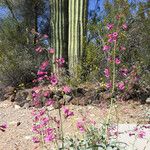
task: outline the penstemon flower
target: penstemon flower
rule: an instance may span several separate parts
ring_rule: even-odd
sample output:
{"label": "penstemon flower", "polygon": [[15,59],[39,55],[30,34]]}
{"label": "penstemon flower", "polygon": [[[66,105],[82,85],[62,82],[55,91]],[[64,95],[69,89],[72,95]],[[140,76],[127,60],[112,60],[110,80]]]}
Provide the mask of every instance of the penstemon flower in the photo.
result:
{"label": "penstemon flower", "polygon": [[110,72],[108,68],[105,68],[104,73],[106,78],[109,78],[110,76]]}
{"label": "penstemon flower", "polygon": [[44,49],[40,46],[36,48],[35,51],[39,53],[41,53],[43,50]]}
{"label": "penstemon flower", "polygon": [[49,64],[49,61],[47,60],[43,62],[40,67],[41,70],[45,70]]}
{"label": "penstemon flower", "polygon": [[65,106],[63,109],[65,117],[66,118],[71,117],[69,116],[74,116],[74,113],[67,108]]}
{"label": "penstemon flower", "polygon": [[125,89],[125,85],[123,81],[119,82],[117,85],[119,90],[121,90],[121,91]]}
{"label": "penstemon flower", "polygon": [[58,79],[56,75],[54,74],[52,74],[49,78],[51,84],[54,86],[58,83]]}
{"label": "penstemon flower", "polygon": [[64,86],[62,87],[62,91],[66,94],[67,94],[71,92],[71,88],[70,87],[66,85],[67,86]]}
{"label": "penstemon flower", "polygon": [[123,30],[127,30],[128,27],[126,23],[125,22],[122,26]]}
{"label": "penstemon flower", "polygon": [[123,46],[120,46],[119,50],[121,51],[125,51],[127,49]]}
{"label": "penstemon flower", "polygon": [[115,62],[118,66],[121,62],[120,58],[115,58]]}
{"label": "penstemon flower", "polygon": [[112,48],[111,47],[107,45],[104,45],[103,47],[103,51],[107,52],[108,51]]}
{"label": "penstemon flower", "polygon": [[86,130],[84,126],[85,122],[83,120],[79,120],[78,122],[77,120],[77,130],[78,128],[80,132],[85,132]]}
{"label": "penstemon flower", "polygon": [[52,48],[47,51],[51,54],[54,54],[55,53],[55,49]]}
{"label": "penstemon flower", "polygon": [[114,25],[115,24],[107,24],[107,29],[109,30],[113,29]]}
{"label": "penstemon flower", "polygon": [[40,141],[38,137],[33,137],[32,140],[34,143],[40,143]]}

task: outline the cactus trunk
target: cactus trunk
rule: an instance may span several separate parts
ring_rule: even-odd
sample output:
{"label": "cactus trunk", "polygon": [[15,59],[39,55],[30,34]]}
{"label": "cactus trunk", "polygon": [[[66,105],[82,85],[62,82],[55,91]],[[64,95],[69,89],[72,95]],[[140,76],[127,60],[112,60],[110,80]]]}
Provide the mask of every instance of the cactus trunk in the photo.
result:
{"label": "cactus trunk", "polygon": [[[68,4],[68,0],[50,0],[50,7],[51,13],[50,11],[51,17],[51,23],[50,21],[51,27],[51,32],[50,36],[51,42],[51,48],[52,46],[55,50],[55,53],[53,57],[53,61],[56,58],[65,57],[63,58],[67,59],[68,51],[67,53],[67,48],[68,34],[66,29],[68,28],[68,24],[67,17],[66,15],[68,14],[67,10]],[[54,67],[54,70],[56,70],[56,67]]]}
{"label": "cactus trunk", "polygon": [[69,31],[68,48],[68,52],[69,66],[69,70],[72,72],[73,69],[77,67],[76,66],[81,59],[82,59],[83,53],[83,39],[86,33],[86,28],[87,12],[88,0],[71,0],[73,1],[69,1]]}
{"label": "cactus trunk", "polygon": [[83,39],[86,33],[86,28],[87,12],[88,0],[50,0],[51,12],[51,45],[56,51],[54,58],[63,57],[64,57],[67,62],[68,62],[69,70],[71,73],[74,67],[75,68],[77,64],[82,57],[83,53]]}

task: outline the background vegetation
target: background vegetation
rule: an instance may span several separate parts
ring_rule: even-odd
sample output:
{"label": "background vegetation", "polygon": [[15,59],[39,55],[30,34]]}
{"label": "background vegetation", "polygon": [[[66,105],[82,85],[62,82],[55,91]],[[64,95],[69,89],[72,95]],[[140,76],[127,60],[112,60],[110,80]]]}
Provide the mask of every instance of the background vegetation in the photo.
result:
{"label": "background vegetation", "polygon": [[[79,8],[77,12],[78,2],[73,5],[69,5],[68,1],[64,0],[62,4],[58,6],[56,0],[54,4],[60,8],[61,8],[64,15],[59,16],[58,9],[52,9],[52,1],[46,0],[30,1],[32,0],[3,0],[1,3],[1,10],[6,10],[6,13],[0,19],[0,80],[3,85],[12,85],[16,86],[22,83],[29,84],[35,76],[36,68],[41,62],[47,58],[47,55],[42,56],[35,53],[34,50],[37,45],[37,37],[30,32],[34,28],[36,32],[38,32],[43,35],[45,34],[50,35],[48,39],[44,40],[44,44],[48,47],[52,47],[56,49],[56,57],[60,57],[63,56],[66,60],[66,65],[70,72],[72,68],[75,68],[75,74],[71,74],[71,83],[73,84],[75,80],[80,82],[87,81],[99,81],[103,74],[102,68],[104,68],[105,61],[102,61],[105,57],[102,51],[103,42],[103,38],[106,33],[106,24],[112,21],[116,14],[123,14],[128,24],[127,37],[126,36],[127,41],[123,45],[128,49],[128,53],[122,53],[127,61],[126,66],[136,65],[138,67],[139,75],[142,79],[141,82],[148,85],[149,80],[150,62],[150,42],[150,28],[149,24],[150,10],[150,5],[149,1],[140,1],[114,0],[112,1],[106,0],[102,3],[98,0],[95,3],[95,7],[90,5],[92,0],[87,1],[83,0],[84,5],[80,8],[84,8],[84,14]],[[74,11],[69,12],[72,8]],[[65,11],[62,10],[66,7]],[[89,9],[87,14],[87,8]],[[60,18],[54,21],[58,17]],[[73,15],[78,13],[78,15]]]}

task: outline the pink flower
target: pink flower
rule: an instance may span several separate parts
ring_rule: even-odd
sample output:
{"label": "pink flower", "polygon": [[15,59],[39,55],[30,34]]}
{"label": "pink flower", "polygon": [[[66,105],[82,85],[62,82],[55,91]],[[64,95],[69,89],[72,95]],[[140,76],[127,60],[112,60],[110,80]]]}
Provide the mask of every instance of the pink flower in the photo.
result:
{"label": "pink flower", "polygon": [[116,41],[118,37],[118,34],[119,33],[115,32],[111,34],[108,34],[108,42],[110,42],[111,43]]}
{"label": "pink flower", "polygon": [[43,116],[45,114],[46,110],[45,109],[41,109],[40,111],[39,109],[39,116]]}
{"label": "pink flower", "polygon": [[113,35],[112,35],[114,40],[116,40],[118,36],[118,33],[116,32],[114,32]]}
{"label": "pink flower", "polygon": [[123,81],[119,82],[117,86],[118,86],[119,90],[121,90],[121,91],[125,89],[125,85]]}
{"label": "pink flower", "polygon": [[111,82],[107,82],[106,84],[106,88],[110,89],[112,87],[112,83]]}
{"label": "pink flower", "polygon": [[43,51],[42,47],[40,46],[36,48],[35,51],[40,53],[41,52]]}
{"label": "pink flower", "polygon": [[70,116],[74,116],[74,113],[69,110],[69,109],[64,107],[63,109],[64,109],[65,118],[68,118]]}
{"label": "pink flower", "polygon": [[48,135],[44,138],[45,143],[46,142],[52,142],[54,139],[55,138],[53,134],[52,133]]}
{"label": "pink flower", "polygon": [[106,35],[109,37],[107,38],[112,38],[114,36],[111,34]]}
{"label": "pink flower", "polygon": [[48,135],[52,134],[53,130],[52,128],[47,128],[44,132],[44,134]]}
{"label": "pink flower", "polygon": [[31,89],[36,93],[39,93],[41,91],[41,87],[37,86],[39,87],[35,87]]}
{"label": "pink flower", "polygon": [[50,91],[44,91],[43,97],[44,96],[45,97],[49,97],[50,95]]}
{"label": "pink flower", "polygon": [[108,68],[105,68],[104,73],[106,78],[109,78],[110,76],[110,72]]}
{"label": "pink flower", "polygon": [[126,30],[127,30],[128,27],[126,23],[125,22],[122,26],[123,29]]}
{"label": "pink flower", "polygon": [[127,68],[124,68],[120,69],[120,71],[121,75],[126,77],[128,72],[128,69]]}
{"label": "pink flower", "polygon": [[44,33],[43,38],[48,38],[48,36],[49,35],[45,34]]}
{"label": "pink flower", "polygon": [[41,120],[41,124],[42,126],[46,126],[48,124],[49,120],[50,119],[46,117]]}
{"label": "pink flower", "polygon": [[47,73],[48,72],[39,71],[38,70],[37,75],[46,75]]}
{"label": "pink flower", "polygon": [[34,125],[32,128],[32,132],[37,133],[39,133],[40,125]]}
{"label": "pink flower", "polygon": [[56,75],[54,74],[53,73],[50,77],[50,83],[54,86],[58,83],[58,79]]}
{"label": "pink flower", "polygon": [[135,133],[129,133],[129,136],[131,136],[135,135]]}
{"label": "pink flower", "polygon": [[84,126],[85,122],[82,120],[83,121],[78,121],[77,123],[77,127],[81,132],[85,132],[85,127]]}
{"label": "pink flower", "polygon": [[138,138],[144,138],[146,134],[144,131],[139,131],[138,134]]}
{"label": "pink flower", "polygon": [[121,61],[118,57],[117,59],[116,57],[115,62],[117,65],[121,63]]}
{"label": "pink flower", "polygon": [[50,54],[54,54],[55,53],[55,49],[52,48],[48,50]]}
{"label": "pink flower", "polygon": [[45,105],[48,106],[50,106],[54,104],[54,100],[52,99],[48,99],[50,100],[46,101]]}
{"label": "pink flower", "polygon": [[110,46],[106,45],[103,46],[103,51],[107,51],[106,52],[110,50],[112,48]]}
{"label": "pink flower", "polygon": [[49,65],[49,61],[47,60],[43,62],[40,67],[41,70],[45,70],[48,65]]}
{"label": "pink flower", "polygon": [[38,115],[34,116],[33,122],[34,121],[35,122],[39,121],[39,116]]}
{"label": "pink flower", "polygon": [[107,24],[107,29],[110,30],[114,27],[114,24]]}
{"label": "pink flower", "polygon": [[5,129],[7,128],[7,124],[6,123],[2,123],[4,124],[0,125],[0,128]]}
{"label": "pink flower", "polygon": [[116,19],[119,20],[121,17],[121,15],[116,15]]}
{"label": "pink flower", "polygon": [[32,140],[34,143],[39,143],[40,142],[39,138],[35,137],[33,137]]}
{"label": "pink flower", "polygon": [[44,77],[40,77],[36,80],[41,81],[45,78]]}
{"label": "pink flower", "polygon": [[120,49],[122,51],[126,50],[127,49],[123,46],[121,46]]}
{"label": "pink flower", "polygon": [[58,67],[63,67],[64,63],[65,63],[65,59],[63,58],[58,58],[54,61],[58,64]]}
{"label": "pink flower", "polygon": [[36,99],[36,100],[33,101],[33,105],[38,107],[39,105],[40,107],[41,102],[40,101]]}
{"label": "pink flower", "polygon": [[107,61],[111,62],[112,61],[112,57],[110,56],[108,56],[107,59]]}
{"label": "pink flower", "polygon": [[67,94],[71,92],[71,88],[70,87],[66,85],[67,86],[64,86],[62,87],[62,91],[66,94]]}

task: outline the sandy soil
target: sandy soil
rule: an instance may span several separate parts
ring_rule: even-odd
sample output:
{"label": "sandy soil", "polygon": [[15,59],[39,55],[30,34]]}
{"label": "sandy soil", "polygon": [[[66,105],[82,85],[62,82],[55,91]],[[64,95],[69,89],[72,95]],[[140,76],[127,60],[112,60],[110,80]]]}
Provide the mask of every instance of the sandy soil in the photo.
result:
{"label": "sandy soil", "polygon": [[[0,131],[0,150],[32,150],[34,149],[36,145],[31,141],[32,136],[32,132],[31,130],[32,126],[32,122],[31,109],[33,108],[27,109],[19,108],[15,106],[11,102],[7,101],[2,101],[4,102],[0,102],[0,124],[4,123],[8,123],[8,127],[5,132]],[[118,105],[117,111],[117,117],[116,118],[114,114],[116,113],[115,111],[112,111],[113,121],[114,119],[115,123],[117,118],[119,119],[119,123],[140,123],[144,124],[148,123],[148,119],[146,118],[146,114],[149,109],[150,111],[150,105],[141,105],[137,102],[131,101],[128,102],[120,102],[116,105]],[[81,118],[81,112],[84,114],[88,115],[89,117],[94,119],[97,123],[103,122],[103,120],[107,114],[108,107],[107,109],[107,107],[104,103],[103,105],[96,107],[98,106],[78,106],[70,105],[66,107],[68,107],[75,112],[75,116],[71,119],[66,120],[64,123],[65,134],[74,134],[78,132],[76,129],[74,122],[78,119]],[[56,110],[52,113],[57,114]]]}

